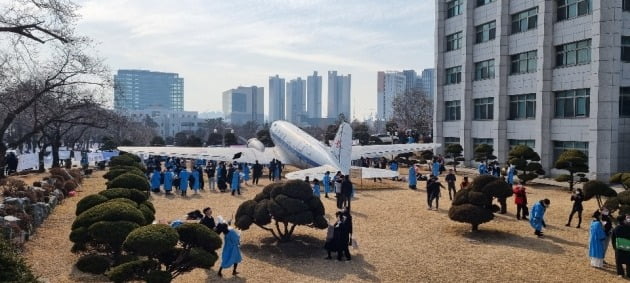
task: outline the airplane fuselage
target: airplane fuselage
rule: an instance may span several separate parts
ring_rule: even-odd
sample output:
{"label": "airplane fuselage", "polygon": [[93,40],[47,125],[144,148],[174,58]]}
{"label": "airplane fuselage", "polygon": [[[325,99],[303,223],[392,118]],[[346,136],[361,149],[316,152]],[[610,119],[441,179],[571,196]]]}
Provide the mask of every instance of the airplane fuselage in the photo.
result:
{"label": "airplane fuselage", "polygon": [[325,165],[331,165],[339,168],[339,164],[334,158],[329,148],[308,134],[289,122],[283,121],[274,121],[269,129],[271,138],[275,145],[277,151],[285,160],[299,168],[310,168]]}

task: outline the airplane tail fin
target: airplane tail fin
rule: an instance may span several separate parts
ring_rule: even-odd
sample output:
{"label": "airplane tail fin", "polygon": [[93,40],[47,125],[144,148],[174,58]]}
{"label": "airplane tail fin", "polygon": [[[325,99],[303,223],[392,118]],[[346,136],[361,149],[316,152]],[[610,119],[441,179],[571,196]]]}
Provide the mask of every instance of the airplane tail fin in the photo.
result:
{"label": "airplane tail fin", "polygon": [[332,144],[330,146],[331,153],[338,162],[340,166],[341,172],[345,175],[350,174],[351,159],[352,147],[352,129],[349,123],[344,122],[340,124],[340,125]]}

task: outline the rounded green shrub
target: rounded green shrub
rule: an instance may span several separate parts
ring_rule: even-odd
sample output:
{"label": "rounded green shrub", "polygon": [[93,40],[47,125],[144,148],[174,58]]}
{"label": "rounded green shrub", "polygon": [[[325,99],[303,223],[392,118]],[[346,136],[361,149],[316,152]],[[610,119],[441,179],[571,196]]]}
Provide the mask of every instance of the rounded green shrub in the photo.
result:
{"label": "rounded green shrub", "polygon": [[23,258],[17,253],[15,248],[7,241],[0,237],[0,281],[5,282],[18,282],[35,283],[40,282],[35,276]]}
{"label": "rounded green shrub", "polygon": [[72,230],[69,236],[69,239],[74,243],[87,243],[90,239],[87,227],[79,227],[77,228]]}
{"label": "rounded green shrub", "polygon": [[110,265],[110,259],[106,256],[95,254],[88,254],[80,257],[76,264],[77,269],[83,272],[94,274],[103,274],[109,269]]}
{"label": "rounded green shrub", "polygon": [[172,281],[172,277],[170,273],[166,271],[158,270],[151,272],[145,276],[145,281],[148,283],[168,283]]}
{"label": "rounded green shrub", "polygon": [[130,199],[137,203],[141,203],[146,202],[148,198],[146,193],[134,189],[122,188],[111,188],[106,190],[99,192],[100,195],[104,196],[109,199],[121,198],[125,198]]}
{"label": "rounded green shrub", "polygon": [[80,227],[88,227],[93,224],[100,221],[128,221],[136,223],[139,225],[145,225],[145,219],[140,210],[126,203],[118,202],[106,202],[93,207],[85,211],[78,216],[76,218],[72,225],[73,230]]}
{"label": "rounded green shrub", "polygon": [[80,200],[77,204],[75,215],[79,215],[80,214],[86,210],[99,204],[106,202],[108,198],[102,195],[98,194],[93,194],[85,197]]}
{"label": "rounded green shrub", "polygon": [[110,199],[106,202],[116,202],[125,203],[137,208],[139,208],[137,203],[132,200],[131,200],[127,198],[113,198],[115,199]]}
{"label": "rounded green shrub", "polygon": [[130,173],[126,173],[117,177],[108,183],[108,188],[121,188],[136,189],[142,191],[149,191],[150,185],[146,177],[139,176],[135,174]]}
{"label": "rounded green shrub", "polygon": [[199,268],[203,268],[210,269],[218,259],[216,252],[212,251],[208,251],[201,248],[191,248],[190,253],[191,265]]}
{"label": "rounded green shrub", "polygon": [[154,205],[149,201],[144,201],[146,202],[142,202],[141,205],[143,205],[147,207],[154,213],[156,212]]}
{"label": "rounded green shrub", "polygon": [[154,211],[153,211],[147,206],[143,204],[139,204],[141,205],[138,205],[138,208],[142,213],[144,217],[146,222],[145,223],[149,224],[153,222],[155,220]]}
{"label": "rounded green shrub", "polygon": [[101,221],[93,224],[87,229],[88,233],[92,239],[99,243],[107,244],[111,247],[115,249],[120,249],[127,236],[134,230],[140,227],[137,223],[126,221]]}
{"label": "rounded green shrub", "polygon": [[140,176],[145,176],[143,172],[139,169],[135,167],[124,166],[127,168],[125,168],[115,167],[110,169],[107,173],[103,175],[103,179],[104,178],[111,181],[112,180],[121,175],[124,174],[128,173],[133,174]]}
{"label": "rounded green shrub", "polygon": [[140,162],[136,157],[130,154],[125,154],[114,157],[112,157],[109,162],[109,166],[111,167],[120,166],[138,166]]}
{"label": "rounded green shrub", "polygon": [[449,212],[449,218],[454,221],[468,223],[472,225],[472,231],[478,230],[478,226],[493,219],[495,210],[499,207],[492,205],[492,198],[500,198],[512,196],[512,190],[509,184],[502,180],[496,177],[487,175],[482,175],[475,178],[468,189],[463,189],[457,192]]}
{"label": "rounded green shrub", "polygon": [[125,250],[141,256],[156,256],[169,250],[177,244],[179,236],[176,230],[165,224],[155,224],[141,227],[131,232],[127,237],[123,245]]}
{"label": "rounded green shrub", "polygon": [[107,277],[114,282],[125,282],[135,280],[139,280],[143,279],[142,275],[147,273],[150,270],[155,270],[159,265],[159,263],[153,260],[136,260],[122,264],[121,264],[109,270],[106,274]]}
{"label": "rounded green shrub", "polygon": [[185,223],[176,228],[179,235],[179,240],[185,244],[202,248],[207,251],[210,252],[214,251],[220,248],[222,244],[222,241],[218,234],[206,226],[202,224],[196,223]]}

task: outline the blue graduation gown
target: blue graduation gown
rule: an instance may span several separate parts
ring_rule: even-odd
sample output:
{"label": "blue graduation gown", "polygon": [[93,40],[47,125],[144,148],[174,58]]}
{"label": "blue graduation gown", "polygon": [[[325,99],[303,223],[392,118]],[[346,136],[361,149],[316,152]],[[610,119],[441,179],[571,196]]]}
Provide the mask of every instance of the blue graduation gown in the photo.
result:
{"label": "blue graduation gown", "polygon": [[241,263],[242,259],[240,248],[240,235],[233,230],[229,230],[229,232],[225,235],[224,240],[224,244],[222,252],[221,268],[228,268],[235,264]]}
{"label": "blue graduation gown", "polygon": [[416,186],[417,182],[416,173],[414,166],[411,166],[409,169],[409,175],[408,173],[409,181],[409,186]]}
{"label": "blue graduation gown", "polygon": [[239,188],[240,178],[240,173],[237,171],[236,170],[233,174],[231,182],[231,188],[233,192]]}
{"label": "blue graduation gown", "polygon": [[440,163],[438,162],[434,162],[432,166],[432,174],[437,177],[438,176],[440,175],[440,170],[439,172],[440,167]]}
{"label": "blue graduation gown", "polygon": [[540,231],[542,230],[543,226],[542,224],[544,215],[546,209],[540,202],[536,202],[533,206],[531,210],[530,217],[530,224],[535,230]]}
{"label": "blue graduation gown", "polygon": [[200,179],[199,181],[200,176],[198,171],[197,170],[193,170],[192,175],[194,180],[192,189],[196,191],[199,190],[200,186]]}
{"label": "blue graduation gown", "polygon": [[151,188],[154,190],[159,190],[160,188],[160,184],[161,178],[160,173],[158,170],[154,170],[154,171],[151,177]]}
{"label": "blue graduation gown", "polygon": [[246,181],[248,181],[250,178],[250,170],[248,165],[246,164],[244,164],[243,167],[243,171],[244,177],[242,178]]}
{"label": "blue graduation gown", "polygon": [[478,166],[478,168],[479,174],[482,175],[486,174],[487,170],[486,165],[482,163]]}
{"label": "blue graduation gown", "polygon": [[173,180],[173,172],[169,171],[168,171],[164,173],[164,190],[166,191],[170,191],[172,190]]}
{"label": "blue graduation gown", "polygon": [[605,234],[603,226],[601,222],[593,219],[590,226],[589,241],[589,256],[594,258],[603,259],[605,256],[606,234]]}
{"label": "blue graduation gown", "polygon": [[398,169],[398,164],[396,162],[392,162],[390,165],[390,170],[393,171],[397,171]]}
{"label": "blue graduation gown", "polygon": [[512,184],[513,184],[513,181],[515,170],[513,167],[510,167],[508,170],[507,183]]}
{"label": "blue graduation gown", "polygon": [[182,170],[179,175],[180,179],[180,190],[185,191],[187,190],[189,181],[188,179],[190,173],[186,170]]}
{"label": "blue graduation gown", "polygon": [[325,193],[327,193],[331,192],[330,189],[330,182],[331,180],[329,175],[324,175],[323,180],[324,187]]}
{"label": "blue graduation gown", "polygon": [[320,185],[318,184],[314,184],[312,190],[313,188],[313,194],[314,196],[319,198],[320,196]]}
{"label": "blue graduation gown", "polygon": [[276,166],[274,169],[274,171],[273,178],[277,178],[279,179],[280,174],[280,170],[279,166]]}

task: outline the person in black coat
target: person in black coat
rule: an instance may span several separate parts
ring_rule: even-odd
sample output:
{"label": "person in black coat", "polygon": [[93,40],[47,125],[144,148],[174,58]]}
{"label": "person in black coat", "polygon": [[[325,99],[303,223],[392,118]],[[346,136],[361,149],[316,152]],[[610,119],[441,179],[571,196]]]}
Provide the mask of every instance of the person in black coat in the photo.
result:
{"label": "person in black coat", "polygon": [[583,206],[582,204],[584,197],[583,193],[581,189],[577,189],[573,195],[572,193],[571,200],[573,203],[572,210],[569,216],[568,223],[564,226],[570,227],[572,219],[575,213],[577,212],[578,216],[578,223],[576,227],[576,228],[580,228],[580,227],[582,220],[582,216]]}
{"label": "person in black coat", "polygon": [[340,262],[342,259],[342,255],[345,255],[347,261],[352,259],[349,252],[350,236],[350,226],[347,218],[343,212],[337,212],[338,220],[335,225],[334,230],[334,237],[333,235],[334,240],[335,248],[337,252],[337,258]]}
{"label": "person in black coat", "polygon": [[261,164],[260,165],[257,159],[252,167],[253,174],[253,178],[252,183],[256,185],[258,185],[259,180],[262,175],[262,172],[263,168]]}
{"label": "person in black coat", "polygon": [[227,176],[226,182],[227,184],[230,188],[231,190],[231,180],[233,179],[233,175],[236,169],[232,164],[228,164],[227,174],[226,178]]}
{"label": "person in black coat", "polygon": [[[612,244],[615,251],[615,257],[617,273],[620,277],[626,276],[630,276],[630,245],[628,245],[630,242],[630,216],[620,215],[618,219],[619,225],[613,229],[611,234]],[[623,265],[626,264],[626,268],[624,271]]]}
{"label": "person in black coat", "polygon": [[352,194],[353,186],[350,180],[350,176],[349,175],[345,175],[343,180],[341,184],[341,192],[340,196],[337,200],[337,205],[339,209],[341,209],[345,207],[348,211],[350,210],[350,206]]}
{"label": "person in black coat", "polygon": [[212,216],[212,209],[209,207],[207,207],[203,209],[204,217],[200,220],[200,224],[202,224],[211,229],[211,230],[215,230],[216,225],[213,217]]}

